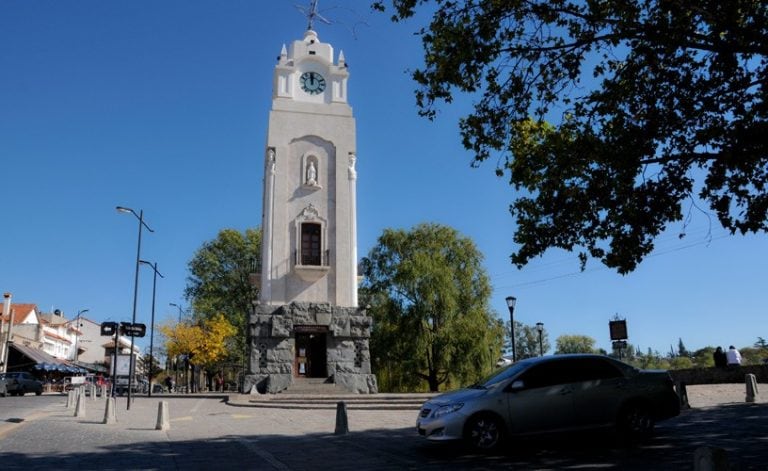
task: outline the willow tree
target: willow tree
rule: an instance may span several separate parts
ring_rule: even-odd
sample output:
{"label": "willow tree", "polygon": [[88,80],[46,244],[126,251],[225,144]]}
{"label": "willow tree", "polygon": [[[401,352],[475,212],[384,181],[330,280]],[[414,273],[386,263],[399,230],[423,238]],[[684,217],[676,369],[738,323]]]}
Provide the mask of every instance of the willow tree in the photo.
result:
{"label": "willow tree", "polygon": [[371,339],[371,353],[373,366],[382,383],[382,389],[418,389],[425,381],[430,391],[436,391],[447,382],[468,383],[492,369],[501,351],[503,339],[503,327],[489,307],[491,289],[488,277],[482,265],[482,255],[470,239],[462,236],[452,228],[435,224],[421,224],[409,231],[387,229],[361,264],[364,277],[361,293],[365,303],[369,304],[374,323]]}
{"label": "willow tree", "polygon": [[405,20],[424,10],[432,14],[430,24],[419,29],[424,51],[424,63],[413,71],[418,111],[433,119],[441,106],[464,94],[474,99],[473,108],[459,123],[463,145],[474,154],[474,165],[491,159],[499,176],[507,176],[515,191],[510,209],[517,222],[514,238],[519,247],[511,259],[519,268],[552,247],[578,252],[582,267],[591,256],[622,273],[630,272],[653,250],[655,238],[672,225],[684,236],[687,217],[708,210],[730,233],[768,233],[768,106],[766,99],[768,76],[768,9],[762,0],[649,0],[640,2],[621,0],[586,1],[574,0],[378,0],[373,5],[382,10],[391,3],[395,22]]}

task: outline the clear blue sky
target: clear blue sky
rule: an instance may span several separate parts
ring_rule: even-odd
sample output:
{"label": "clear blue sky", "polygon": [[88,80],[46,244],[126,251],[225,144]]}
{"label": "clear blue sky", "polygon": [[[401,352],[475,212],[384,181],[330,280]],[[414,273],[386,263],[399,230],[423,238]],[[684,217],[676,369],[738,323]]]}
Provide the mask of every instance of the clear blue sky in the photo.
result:
{"label": "clear blue sky", "polygon": [[[178,314],[168,303],[182,303],[188,262],[203,242],[214,238],[220,229],[254,227],[260,224],[262,168],[274,64],[283,44],[301,38],[307,22],[293,5],[309,1],[106,1],[2,0],[0,10],[0,290],[13,293],[15,302],[35,303],[43,310],[62,309],[69,318],[86,307],[94,320],[130,321],[138,220],[115,211],[116,204],[144,211],[145,220],[156,232],[143,234],[142,258],[154,262],[166,278],[158,280],[156,312],[158,322]],[[350,66],[349,96],[357,121],[359,256],[369,251],[384,228],[408,228],[427,221],[451,225],[478,243],[494,286],[493,307],[507,320],[506,295],[517,296],[516,319],[528,325],[543,321],[552,341],[561,334],[582,334],[596,338],[599,347],[609,348],[608,322],[616,313],[627,319],[631,344],[665,353],[682,338],[689,351],[709,345],[751,346],[758,336],[768,337],[768,236],[726,237],[724,231],[706,216],[697,212],[681,241],[678,226],[657,241],[658,250],[632,274],[622,277],[592,261],[582,274],[575,255],[554,251],[520,271],[509,264],[514,223],[507,210],[514,193],[503,178],[494,177],[494,161],[474,170],[458,136],[457,119],[469,108],[466,99],[444,108],[435,123],[417,117],[408,71],[421,63],[420,41],[413,34],[421,23],[391,24],[387,15],[370,13],[367,0],[320,0],[321,13],[336,24],[316,24],[320,39],[343,51]],[[149,324],[153,270],[142,266],[137,321]]]}

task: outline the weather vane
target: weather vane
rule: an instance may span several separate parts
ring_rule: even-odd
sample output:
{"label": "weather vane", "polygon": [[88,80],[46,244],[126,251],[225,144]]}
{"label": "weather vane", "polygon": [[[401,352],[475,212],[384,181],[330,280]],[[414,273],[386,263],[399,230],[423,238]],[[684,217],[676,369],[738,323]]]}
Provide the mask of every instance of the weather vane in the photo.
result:
{"label": "weather vane", "polygon": [[300,10],[308,19],[308,30],[313,30],[313,23],[316,19],[322,22],[330,25],[331,22],[319,14],[317,6],[319,0],[310,0],[310,4],[309,9],[299,5],[296,5],[296,8]]}

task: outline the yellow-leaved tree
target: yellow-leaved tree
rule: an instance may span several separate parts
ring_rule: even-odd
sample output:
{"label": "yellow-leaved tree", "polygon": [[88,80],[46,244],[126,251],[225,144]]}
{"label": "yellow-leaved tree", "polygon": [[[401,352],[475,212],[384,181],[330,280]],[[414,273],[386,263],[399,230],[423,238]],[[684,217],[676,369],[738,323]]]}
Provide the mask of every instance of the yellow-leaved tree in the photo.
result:
{"label": "yellow-leaved tree", "polygon": [[223,314],[217,314],[212,317],[204,320],[198,324],[179,323],[160,325],[159,330],[165,337],[165,347],[169,357],[184,357],[189,364],[207,369],[212,369],[222,360],[226,357],[228,341],[236,333],[236,329],[226,318]]}

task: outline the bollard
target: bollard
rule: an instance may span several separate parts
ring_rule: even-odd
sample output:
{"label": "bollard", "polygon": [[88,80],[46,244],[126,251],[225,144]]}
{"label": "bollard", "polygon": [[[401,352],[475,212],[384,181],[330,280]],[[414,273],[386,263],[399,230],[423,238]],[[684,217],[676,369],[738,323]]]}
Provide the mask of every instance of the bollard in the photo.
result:
{"label": "bollard", "polygon": [[69,390],[67,393],[67,400],[66,407],[67,409],[71,409],[74,405],[74,394],[73,390]]}
{"label": "bollard", "polygon": [[758,394],[758,388],[755,374],[747,374],[745,378],[746,386],[746,402],[751,403],[757,402]]}
{"label": "bollard", "polygon": [[694,471],[729,471],[731,468],[725,450],[721,448],[704,446],[696,449],[694,453]]}
{"label": "bollard", "polygon": [[79,395],[78,395],[77,399],[76,408],[74,416],[77,417],[85,417],[86,413],[85,408],[85,397],[83,394]]}
{"label": "bollard", "polygon": [[346,405],[344,401],[337,402],[336,423],[334,435],[344,435],[349,433],[347,410]]}
{"label": "bollard", "polygon": [[90,384],[89,387],[90,400],[95,401],[97,400],[96,387],[94,384]]}
{"label": "bollard", "polygon": [[115,402],[115,398],[111,397],[107,397],[106,399],[105,416],[104,414],[103,424],[116,424],[117,422]]}
{"label": "bollard", "polygon": [[171,429],[170,428],[169,412],[168,405],[168,401],[160,401],[158,405],[158,410],[157,421],[155,429],[163,431]]}
{"label": "bollard", "polygon": [[681,410],[682,409],[690,409],[691,407],[689,403],[687,392],[687,387],[685,382],[679,381],[676,385],[676,390],[678,397]]}

